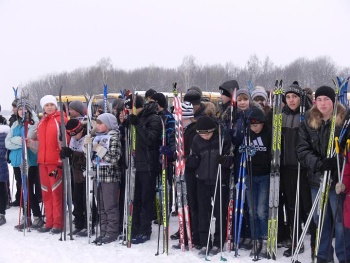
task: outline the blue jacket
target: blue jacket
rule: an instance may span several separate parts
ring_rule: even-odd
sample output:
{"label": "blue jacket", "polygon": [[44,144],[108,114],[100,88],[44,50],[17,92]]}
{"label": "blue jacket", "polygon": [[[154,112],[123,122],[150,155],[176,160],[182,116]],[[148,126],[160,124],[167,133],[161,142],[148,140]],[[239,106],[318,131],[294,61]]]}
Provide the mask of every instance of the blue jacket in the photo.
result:
{"label": "blue jacket", "polygon": [[[13,123],[13,124],[9,133],[6,138],[6,148],[10,151],[9,158],[13,167],[20,167],[22,160],[22,131],[23,125],[17,121]],[[37,166],[37,154],[31,149],[27,146],[27,160],[29,166]],[[36,139],[36,133],[37,129],[38,119],[33,116],[34,125],[28,125],[28,131],[27,138]]]}
{"label": "blue jacket", "polygon": [[5,146],[5,139],[10,130],[10,127],[6,125],[0,125],[0,182],[6,182],[9,178],[9,173],[7,161],[7,150]]}

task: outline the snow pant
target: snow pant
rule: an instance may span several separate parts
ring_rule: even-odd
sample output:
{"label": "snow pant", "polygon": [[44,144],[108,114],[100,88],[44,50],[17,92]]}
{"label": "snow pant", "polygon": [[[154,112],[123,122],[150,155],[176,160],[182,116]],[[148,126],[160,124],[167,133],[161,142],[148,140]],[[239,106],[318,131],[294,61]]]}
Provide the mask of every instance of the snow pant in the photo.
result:
{"label": "snow pant", "polygon": [[7,202],[7,195],[6,182],[0,182],[0,214],[6,215],[5,214],[5,213]]}
{"label": "snow pant", "polygon": [[78,229],[82,229],[86,227],[86,183],[74,183],[73,201],[74,209],[73,213],[74,217],[75,228]]}
{"label": "snow pant", "polygon": [[198,227],[198,211],[197,190],[197,180],[194,172],[190,172],[187,170],[185,170],[185,178],[187,190],[187,196],[190,212],[190,217],[192,236],[192,241],[194,245],[200,245]]}
{"label": "snow pant", "polygon": [[[198,210],[198,226],[200,246],[202,247],[206,247],[207,243],[210,224],[212,207],[212,199],[214,199],[215,185],[207,185],[201,180],[197,180],[197,188]],[[216,218],[215,223],[215,230],[213,244],[209,244],[209,246],[213,245],[214,246],[220,247],[220,186],[218,182],[218,186],[214,206],[214,211],[213,216]],[[222,212],[222,225],[223,229],[222,242],[223,245],[226,237],[225,229],[226,229],[227,214],[225,213],[227,208],[228,196],[228,184],[225,182],[223,182],[221,187],[222,195],[222,202],[221,206]]]}
{"label": "snow pant", "polygon": [[[20,171],[19,167],[13,167],[13,170],[16,183],[16,188],[15,201],[19,203],[20,203],[20,202],[22,187],[21,171]],[[19,169],[16,169],[17,168]]]}
{"label": "snow pant", "polygon": [[[41,217],[41,213],[39,204],[36,193],[35,192],[35,185],[37,180],[38,174],[38,167],[36,166],[30,166],[28,170],[28,192],[29,196],[28,201],[28,205],[29,209],[31,209],[33,216],[37,217]],[[20,174],[21,177],[21,171],[19,167],[13,167],[15,174]],[[30,212],[27,210],[28,215],[30,218]],[[25,210],[23,208],[22,211],[24,215]],[[21,204],[23,207],[23,200]]]}
{"label": "snow pant", "polygon": [[[112,237],[117,238],[119,233],[119,201],[120,189],[119,182],[111,183],[100,183],[100,187],[98,189],[95,182],[95,187],[97,195],[99,197],[97,210],[100,216],[101,232],[101,236],[108,236]],[[100,191],[99,194],[97,191]]]}
{"label": "snow pant", "polygon": [[[329,194],[321,236],[317,258],[329,261],[333,260],[334,248],[337,257],[340,262],[344,262],[346,257],[347,261],[345,262],[349,262],[350,258],[350,229],[343,226],[343,207],[344,195],[337,195],[335,191],[334,187],[330,187]],[[312,198],[314,202],[315,199],[318,192],[319,188],[311,187]],[[317,209],[314,214],[314,220],[317,226],[319,217]],[[335,247],[333,248],[332,242],[333,238],[333,223],[334,225]]]}
{"label": "snow pant", "polygon": [[[40,164],[39,166],[42,195],[45,209],[46,223],[46,227],[52,228],[53,227],[60,229],[62,229],[63,225],[62,206],[63,191],[62,176],[62,169],[57,169],[57,165],[48,165]],[[49,175],[54,171],[58,171],[57,172],[56,176]]]}
{"label": "snow pant", "polygon": [[260,240],[267,239],[268,226],[269,206],[269,197],[270,175],[263,175],[259,176],[252,176],[252,189],[251,187],[249,176],[246,180],[246,185],[247,187],[246,192],[246,196],[249,209],[250,219],[250,226],[251,238]]}
{"label": "snow pant", "polygon": [[[119,233],[122,233],[123,229],[124,215],[125,195],[126,177],[126,172],[124,168],[121,168],[121,177],[120,188],[119,207]],[[126,221],[126,218],[125,219]]]}
{"label": "snow pant", "polygon": [[[285,197],[287,214],[289,223],[291,228],[291,236],[295,230],[293,230],[294,223],[295,209],[296,196],[297,184],[298,170],[297,168],[281,166],[281,190]],[[302,232],[301,223],[306,223],[308,217],[312,206],[311,189],[308,181],[307,174],[306,170],[301,170],[300,174],[299,195],[299,220],[298,231],[298,236],[296,240],[300,237]],[[311,247],[315,247],[316,226],[313,220],[309,224],[309,229],[311,236],[310,242]]]}
{"label": "snow pant", "polygon": [[152,222],[154,214],[155,191],[156,187],[156,182],[157,172],[136,172],[135,181],[134,207],[133,210],[132,235],[134,236],[139,234],[143,234],[150,235],[152,231]]}

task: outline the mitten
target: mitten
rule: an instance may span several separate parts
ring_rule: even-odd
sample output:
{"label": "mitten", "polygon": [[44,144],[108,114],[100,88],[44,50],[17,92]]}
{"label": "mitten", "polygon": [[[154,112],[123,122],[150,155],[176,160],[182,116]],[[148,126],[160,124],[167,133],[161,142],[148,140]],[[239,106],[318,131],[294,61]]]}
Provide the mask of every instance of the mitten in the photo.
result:
{"label": "mitten", "polygon": [[62,147],[60,151],[60,155],[59,153],[61,159],[68,158],[66,157],[70,158],[73,152],[73,150],[68,147]]}
{"label": "mitten", "polygon": [[90,135],[86,135],[84,138],[84,145],[87,145],[92,143],[93,139]]}
{"label": "mitten", "polygon": [[174,151],[168,146],[161,146],[159,150],[161,154],[162,154],[168,157],[173,157],[174,153]]}
{"label": "mitten", "polygon": [[343,193],[344,192],[346,188],[344,184],[342,183],[337,183],[335,187],[335,190],[337,194]]}
{"label": "mitten", "polygon": [[337,161],[335,157],[330,157],[332,158],[326,158],[323,160],[321,165],[320,168],[322,172],[329,171],[336,171],[337,169]]}
{"label": "mitten", "polygon": [[100,144],[96,144],[93,148],[93,151],[97,153],[95,154],[100,158],[102,159],[105,155],[107,153],[107,149],[101,145]]}
{"label": "mitten", "polygon": [[128,118],[130,124],[136,126],[139,124],[139,120],[137,116],[133,114],[130,114]]}

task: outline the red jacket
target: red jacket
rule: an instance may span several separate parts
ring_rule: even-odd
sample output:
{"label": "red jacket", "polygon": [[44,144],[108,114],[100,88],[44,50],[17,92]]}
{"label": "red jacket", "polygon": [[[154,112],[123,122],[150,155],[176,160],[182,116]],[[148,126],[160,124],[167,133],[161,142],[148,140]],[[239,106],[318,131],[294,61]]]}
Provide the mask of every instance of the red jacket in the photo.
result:
{"label": "red jacket", "polygon": [[[61,112],[57,111],[49,115],[44,113],[44,117],[39,122],[37,130],[39,143],[38,156],[38,164],[58,164],[60,159],[59,154],[61,148],[60,133],[60,126],[61,120],[60,113]],[[64,122],[67,123],[67,119],[68,118],[64,117]],[[67,136],[68,143],[69,145],[69,137]]]}
{"label": "red jacket", "polygon": [[343,183],[345,186],[346,187],[345,192],[346,195],[343,206],[343,210],[344,226],[348,228],[350,228],[350,153],[348,156],[348,161],[345,165],[343,181]]}

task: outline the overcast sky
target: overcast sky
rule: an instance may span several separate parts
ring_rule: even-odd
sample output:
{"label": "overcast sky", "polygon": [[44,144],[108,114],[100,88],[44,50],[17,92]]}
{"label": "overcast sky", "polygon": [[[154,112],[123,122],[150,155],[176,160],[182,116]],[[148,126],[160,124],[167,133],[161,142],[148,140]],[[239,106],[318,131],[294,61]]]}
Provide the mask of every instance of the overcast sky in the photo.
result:
{"label": "overcast sky", "polygon": [[12,86],[19,86],[50,73],[57,73],[94,65],[103,57],[110,57],[114,66],[123,69],[132,69],[145,66],[154,65],[173,68],[179,66],[186,55],[193,55],[199,64],[210,64],[232,62],[239,66],[244,66],[250,55],[255,54],[262,59],[268,55],[276,65],[285,65],[300,57],[313,58],[326,55],[331,57],[339,66],[350,66],[350,0],[125,0],[6,0],[0,0],[0,85],[1,89],[0,102],[3,108],[9,109],[13,98]]}

